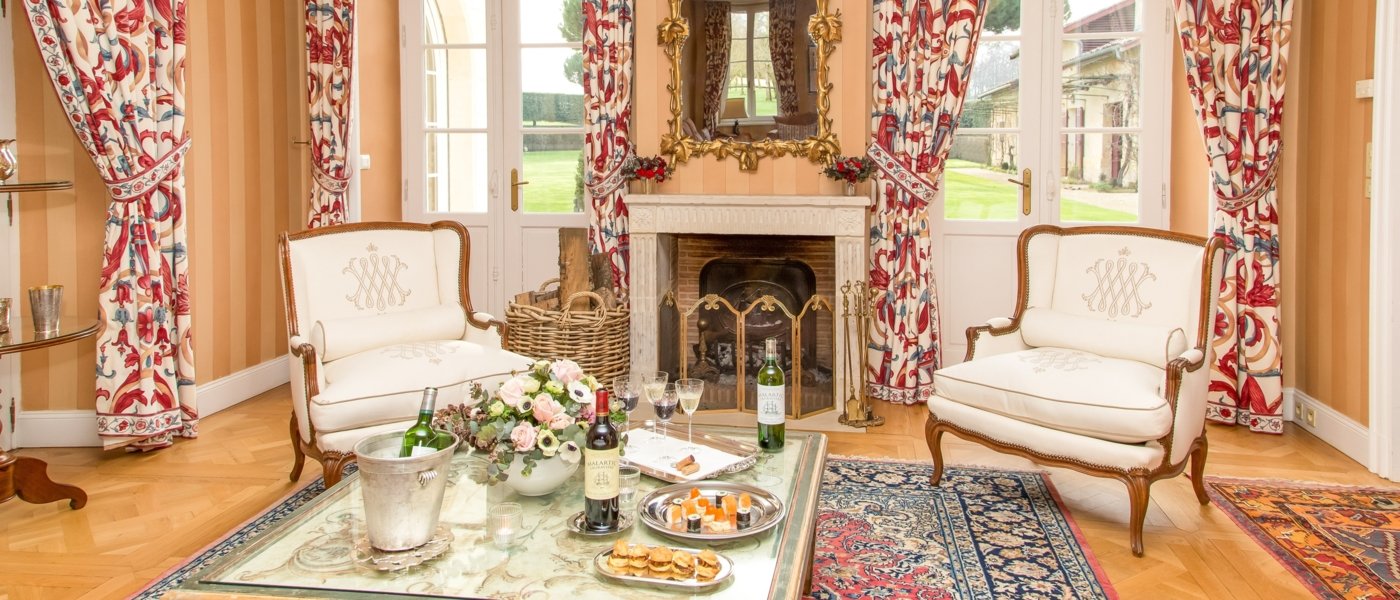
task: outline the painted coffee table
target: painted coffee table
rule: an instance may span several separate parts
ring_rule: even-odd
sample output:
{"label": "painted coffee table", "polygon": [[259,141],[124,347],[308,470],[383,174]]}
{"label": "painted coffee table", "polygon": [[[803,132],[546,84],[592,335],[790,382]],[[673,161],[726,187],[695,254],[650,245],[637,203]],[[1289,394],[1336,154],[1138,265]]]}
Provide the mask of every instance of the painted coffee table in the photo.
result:
{"label": "painted coffee table", "polygon": [[[623,599],[652,598],[668,593],[658,588],[617,585],[596,575],[592,558],[617,538],[584,538],[567,531],[564,520],[582,509],[581,477],[577,475],[558,491],[543,498],[521,498],[501,486],[489,486],[472,481],[484,470],[484,461],[461,452],[453,460],[453,478],[446,493],[441,520],[455,536],[447,553],[425,564],[394,573],[378,572],[356,560],[356,544],[365,534],[358,475],[351,476],[296,511],[283,522],[197,574],[165,597],[177,600],[210,600],[220,598],[323,598],[346,599],[398,597]],[[762,454],[754,468],[718,479],[758,486],[776,494],[789,507],[785,522],[773,530],[750,538],[709,546],[735,562],[734,578],[706,596],[719,599],[792,598],[801,595],[810,584],[818,496],[826,455],[826,437],[821,433],[789,431],[783,452]],[[520,542],[509,551],[498,550],[485,526],[489,507],[505,500],[522,504],[525,531]],[[640,523],[621,535],[636,543],[686,545],[659,536]],[[706,426],[707,432],[750,442],[753,430]],[[636,497],[668,484],[643,476]]]}

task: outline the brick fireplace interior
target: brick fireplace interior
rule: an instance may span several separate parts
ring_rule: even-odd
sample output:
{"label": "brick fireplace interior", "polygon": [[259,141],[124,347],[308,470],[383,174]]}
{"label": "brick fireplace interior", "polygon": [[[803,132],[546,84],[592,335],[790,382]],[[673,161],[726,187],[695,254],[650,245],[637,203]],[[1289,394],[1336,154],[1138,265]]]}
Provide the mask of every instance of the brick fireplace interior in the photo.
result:
{"label": "brick fireplace interior", "polygon": [[[781,366],[787,374],[788,416],[797,419],[833,409],[834,315],[825,306],[836,307],[835,244],[831,237],[752,235],[683,235],[665,236],[663,243],[672,247],[664,254],[673,257],[671,289],[676,301],[674,306],[663,305],[659,316],[658,367],[677,377],[684,361],[686,375],[707,380],[701,411],[753,411],[754,378],[763,361],[762,349],[765,338],[777,337]],[[792,321],[783,311],[753,310],[743,324],[745,341],[742,353],[738,343],[739,320],[724,306],[711,311],[702,306],[682,321],[682,316],[706,294],[715,294],[727,300],[741,313],[764,294],[773,296],[797,316],[813,294],[827,299],[822,310],[811,309],[800,320],[801,333],[795,347],[800,350],[801,386],[795,381]],[[737,389],[737,363],[742,355],[746,361],[746,392],[742,407]],[[685,327],[684,348],[680,328]]]}

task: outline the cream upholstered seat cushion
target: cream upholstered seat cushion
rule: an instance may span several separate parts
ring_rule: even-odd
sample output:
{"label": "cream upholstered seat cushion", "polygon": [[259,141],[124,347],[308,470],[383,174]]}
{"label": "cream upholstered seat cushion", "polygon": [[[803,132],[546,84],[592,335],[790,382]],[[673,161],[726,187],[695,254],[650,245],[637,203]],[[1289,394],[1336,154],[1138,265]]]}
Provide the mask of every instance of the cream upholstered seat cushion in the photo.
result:
{"label": "cream upholstered seat cushion", "polygon": [[1041,347],[982,358],[941,369],[934,374],[935,394],[949,401],[1040,426],[1114,442],[1135,444],[1159,439],[1170,431],[1173,415],[1161,389],[1165,379],[1164,370],[1138,361],[1101,356],[1068,348]]}
{"label": "cream upholstered seat cushion", "polygon": [[490,388],[507,378],[512,372],[528,368],[533,360],[514,353],[460,340],[437,340],[396,344],[364,351],[324,364],[325,385],[311,401],[311,416],[318,432],[329,433],[402,419],[417,412],[424,387],[438,387],[442,404],[467,402],[468,383],[474,381]]}
{"label": "cream upholstered seat cushion", "polygon": [[1053,429],[954,402],[936,394],[931,396],[928,404],[930,412],[942,420],[953,423],[960,427],[1005,444],[1025,447],[1043,454],[1081,463],[1121,469],[1151,469],[1161,462],[1164,452],[1162,446],[1154,441],[1141,444],[1123,444]]}

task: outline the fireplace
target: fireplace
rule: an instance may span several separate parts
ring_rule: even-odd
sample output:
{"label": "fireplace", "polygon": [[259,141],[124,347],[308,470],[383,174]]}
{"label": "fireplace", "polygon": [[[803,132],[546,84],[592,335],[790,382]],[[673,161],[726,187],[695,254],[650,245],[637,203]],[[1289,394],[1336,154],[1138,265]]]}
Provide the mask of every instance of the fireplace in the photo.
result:
{"label": "fireplace", "polygon": [[639,372],[660,370],[704,379],[708,382],[696,423],[751,425],[755,420],[752,403],[752,377],[762,359],[762,339],[777,336],[789,386],[789,424],[797,428],[835,429],[847,395],[854,392],[838,365],[845,352],[861,353],[860,343],[840,328],[835,300],[841,284],[865,279],[866,197],[816,196],[632,195],[628,197],[631,252],[632,368]]}
{"label": "fireplace", "polygon": [[833,239],[795,236],[742,236],[680,235],[667,240],[674,245],[674,291],[663,300],[658,351],[661,370],[707,381],[701,411],[755,412],[753,393],[756,374],[763,362],[763,342],[770,337],[777,340],[780,365],[789,376],[788,417],[797,420],[834,407],[833,378],[834,340],[832,302],[835,292]]}

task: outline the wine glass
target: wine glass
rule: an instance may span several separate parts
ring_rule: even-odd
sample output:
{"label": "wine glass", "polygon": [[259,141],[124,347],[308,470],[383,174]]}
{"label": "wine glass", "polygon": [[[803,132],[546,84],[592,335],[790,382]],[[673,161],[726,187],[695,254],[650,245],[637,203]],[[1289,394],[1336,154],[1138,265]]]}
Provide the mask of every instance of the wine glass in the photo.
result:
{"label": "wine glass", "polygon": [[704,387],[704,381],[700,379],[689,378],[676,380],[675,386],[681,408],[688,418],[688,443],[693,451],[693,415],[698,408]]}
{"label": "wine glass", "polygon": [[637,406],[642,392],[642,382],[640,377],[629,373],[613,378],[613,395],[619,399],[627,416],[624,431],[630,428],[630,415]]}
{"label": "wine glass", "polygon": [[669,423],[675,412],[679,400],[675,384],[664,384],[662,393],[657,397],[651,399],[652,405],[658,421],[662,424],[662,429],[668,429]]}
{"label": "wine glass", "polygon": [[[648,401],[654,405],[662,396],[669,380],[669,375],[665,372],[658,371],[641,376],[643,389]],[[653,423],[653,435],[655,432],[655,427]]]}

